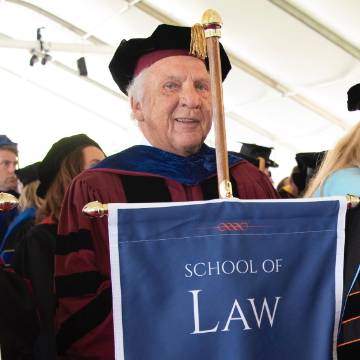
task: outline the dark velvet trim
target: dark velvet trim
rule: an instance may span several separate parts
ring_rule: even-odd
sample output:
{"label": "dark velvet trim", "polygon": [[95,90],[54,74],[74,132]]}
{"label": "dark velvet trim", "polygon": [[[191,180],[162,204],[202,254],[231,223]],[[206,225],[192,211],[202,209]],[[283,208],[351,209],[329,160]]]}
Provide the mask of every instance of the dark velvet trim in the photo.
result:
{"label": "dark velvet trim", "polygon": [[92,301],[78,312],[74,314],[66,321],[62,325],[56,337],[58,355],[64,355],[69,347],[75,342],[80,339],[103,322],[109,314],[112,308],[111,288],[107,288]]}
{"label": "dark velvet trim", "polygon": [[[218,183],[217,185],[218,180],[217,176],[216,176],[205,180],[205,181],[201,183],[201,185],[203,196],[203,200],[210,200],[214,199],[219,198],[218,187]],[[238,197],[237,185],[235,180],[231,175],[230,177],[230,181],[232,185],[233,197]]]}
{"label": "dark velvet trim", "polygon": [[219,197],[217,180],[217,176],[207,179],[201,183],[201,186],[204,200],[208,200],[215,199]]}
{"label": "dark velvet trim", "polygon": [[134,176],[122,175],[121,177],[124,190],[128,203],[168,202],[171,202],[171,196],[168,188],[166,184],[164,179],[155,177],[141,176]]}
{"label": "dark velvet trim", "polygon": [[347,320],[355,317],[360,316],[360,294],[356,294],[348,297],[342,321],[346,321]]}
{"label": "dark velvet trim", "polygon": [[[352,284],[359,265],[360,253],[360,207],[355,207],[355,208],[347,210],[346,215],[345,238],[345,246],[344,269],[344,298],[349,291]],[[353,291],[360,288],[358,283],[355,287],[350,290]],[[356,281],[359,283],[359,280]]]}
{"label": "dark velvet trim", "polygon": [[90,232],[87,230],[81,230],[75,233],[71,233],[67,235],[59,235],[56,244],[56,255],[61,255],[59,256],[70,254],[68,253],[75,252],[81,250],[93,250],[93,246]]}
{"label": "dark velvet trim", "polygon": [[93,271],[86,272],[76,273],[68,275],[55,277],[55,281],[56,291],[57,298],[70,297],[74,297],[83,296],[91,294],[95,294],[97,290],[101,284],[106,278],[98,272]]}
{"label": "dark velvet trim", "polygon": [[232,189],[233,197],[234,197],[238,198],[239,196],[237,186],[236,180],[230,175],[230,181],[232,185]]}
{"label": "dark velvet trim", "polygon": [[340,360],[357,360],[359,359],[360,349],[360,341],[358,341],[337,348],[338,358]]}

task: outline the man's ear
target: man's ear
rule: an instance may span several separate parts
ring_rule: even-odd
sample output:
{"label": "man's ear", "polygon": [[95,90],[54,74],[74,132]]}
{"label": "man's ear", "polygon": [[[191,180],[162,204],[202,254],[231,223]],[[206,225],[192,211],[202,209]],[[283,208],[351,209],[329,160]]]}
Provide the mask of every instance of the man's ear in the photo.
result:
{"label": "man's ear", "polygon": [[133,117],[138,121],[143,121],[144,119],[141,102],[137,100],[133,97],[130,98],[130,103],[132,111]]}

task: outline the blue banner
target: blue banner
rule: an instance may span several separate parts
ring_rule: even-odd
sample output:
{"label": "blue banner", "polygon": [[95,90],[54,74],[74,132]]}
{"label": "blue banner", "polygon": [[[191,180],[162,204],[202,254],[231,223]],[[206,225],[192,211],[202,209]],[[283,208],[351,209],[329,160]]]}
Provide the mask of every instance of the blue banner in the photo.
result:
{"label": "blue banner", "polygon": [[336,358],[335,345],[341,305],[343,266],[344,235],[346,204],[343,200],[257,201],[233,200],[162,204],[110,204],[109,223],[116,359],[135,360],[205,360],[262,359],[321,360]]}

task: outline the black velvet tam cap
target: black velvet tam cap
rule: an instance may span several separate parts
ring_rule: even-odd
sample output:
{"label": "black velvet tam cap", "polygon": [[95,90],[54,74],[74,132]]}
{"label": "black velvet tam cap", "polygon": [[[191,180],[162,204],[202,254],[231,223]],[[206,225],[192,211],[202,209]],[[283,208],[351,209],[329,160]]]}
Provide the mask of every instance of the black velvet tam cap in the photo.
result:
{"label": "black velvet tam cap", "polygon": [[40,163],[41,162],[37,162],[22,168],[15,170],[15,172],[18,178],[24,186],[36,180],[38,180],[39,177],[38,170]]}
{"label": "black velvet tam cap", "polygon": [[272,147],[268,147],[262,146],[256,144],[242,143],[243,144],[240,150],[240,155],[257,166],[258,164],[258,157],[264,158],[265,160],[266,167],[278,167],[279,165],[274,161],[270,159],[270,155],[273,148]]}
{"label": "black velvet tam cap", "polygon": [[347,93],[348,95],[348,99],[347,103],[348,109],[349,111],[353,111],[360,110],[360,83],[353,86],[349,89]]}
{"label": "black velvet tam cap", "polygon": [[39,166],[39,177],[40,183],[37,189],[37,195],[44,198],[48,190],[55,178],[60,168],[62,162],[66,156],[78,148],[83,148],[89,146],[93,146],[97,147],[101,149],[99,145],[93,140],[84,134],[78,134],[72,136],[63,138],[56,142],[52,146],[43,160]]}
{"label": "black velvet tam cap", "polygon": [[[113,57],[109,65],[110,71],[114,80],[117,84],[122,92],[127,95],[127,88],[136,74],[135,70],[139,60],[144,56],[148,54],[163,50],[184,50],[183,55],[189,55],[191,36],[191,27],[182,27],[163,24],[157,27],[150,37],[146,38],[135,38],[128,40],[122,40]],[[220,43],[220,53],[222,73],[222,80],[224,80],[231,68],[231,65],[227,55],[222,45]],[[208,69],[208,60],[206,57],[205,62]],[[148,62],[149,66],[156,61]],[[161,57],[171,56],[171,53]]]}
{"label": "black velvet tam cap", "polygon": [[326,151],[320,151],[322,152],[317,152],[297,153],[295,157],[297,165],[292,174],[293,181],[298,187],[299,191],[303,191],[311,178],[315,175],[323,160],[326,154]]}
{"label": "black velvet tam cap", "polygon": [[316,170],[320,165],[326,154],[326,151],[322,151],[320,152],[315,152],[297,153],[295,158],[298,165],[300,169],[306,169],[308,168]]}

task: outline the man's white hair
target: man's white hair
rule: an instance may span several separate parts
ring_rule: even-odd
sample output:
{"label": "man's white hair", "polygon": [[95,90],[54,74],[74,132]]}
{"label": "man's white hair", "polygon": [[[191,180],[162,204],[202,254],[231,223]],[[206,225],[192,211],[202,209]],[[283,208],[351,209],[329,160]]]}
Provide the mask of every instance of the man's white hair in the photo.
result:
{"label": "man's white hair", "polygon": [[129,100],[132,96],[135,100],[142,102],[144,95],[144,83],[148,72],[148,68],[146,68],[138,75],[132,80],[127,89]]}
{"label": "man's white hair", "polygon": [[[136,101],[140,102],[140,104],[143,100],[145,91],[144,86],[146,77],[148,72],[148,68],[147,68],[140,72],[142,73],[133,78],[127,89],[128,96],[129,100],[132,98]],[[133,110],[130,117],[134,120],[136,120]]]}

